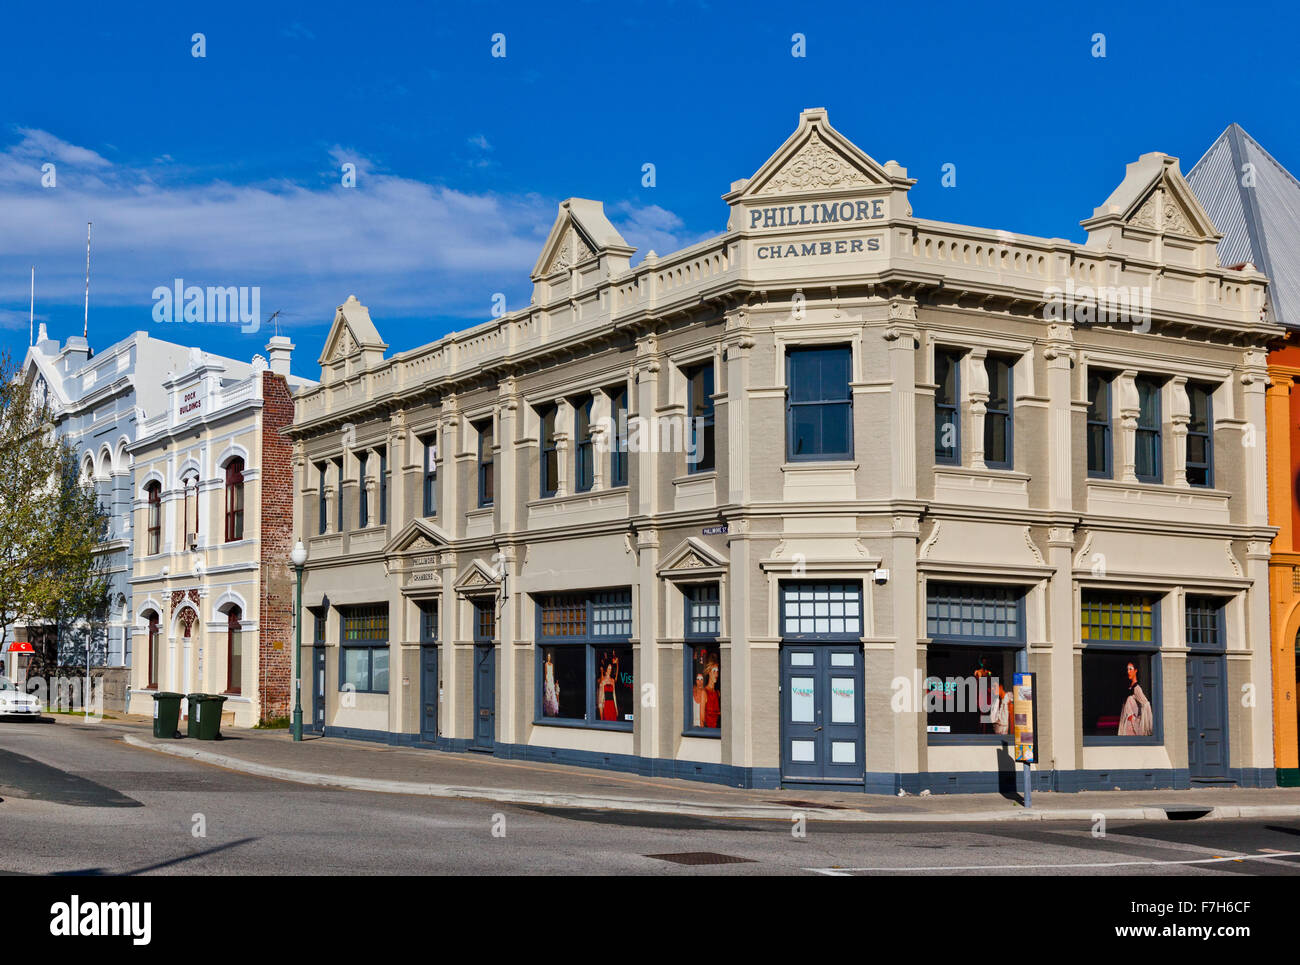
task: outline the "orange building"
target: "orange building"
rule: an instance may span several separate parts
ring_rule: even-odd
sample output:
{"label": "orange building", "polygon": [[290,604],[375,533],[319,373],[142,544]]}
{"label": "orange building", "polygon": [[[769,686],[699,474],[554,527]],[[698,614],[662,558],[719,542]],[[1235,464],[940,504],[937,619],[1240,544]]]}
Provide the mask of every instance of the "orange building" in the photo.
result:
{"label": "orange building", "polygon": [[1217,249],[1222,266],[1253,265],[1269,277],[1266,310],[1270,320],[1290,328],[1286,336],[1269,349],[1265,439],[1267,447],[1269,522],[1276,529],[1269,568],[1275,764],[1279,786],[1300,786],[1300,742],[1298,738],[1298,690],[1296,647],[1300,640],[1300,300],[1300,183],[1236,123],[1228,127],[1186,177],[1222,237]]}

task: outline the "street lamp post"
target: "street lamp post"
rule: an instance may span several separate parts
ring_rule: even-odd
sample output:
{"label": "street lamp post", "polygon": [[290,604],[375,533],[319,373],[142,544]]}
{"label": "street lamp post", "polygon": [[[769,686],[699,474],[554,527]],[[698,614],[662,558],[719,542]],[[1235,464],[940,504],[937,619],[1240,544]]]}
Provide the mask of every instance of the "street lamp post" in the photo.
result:
{"label": "street lamp post", "polygon": [[294,656],[294,702],[291,731],[293,741],[302,741],[301,673],[302,603],[302,571],[307,559],[307,551],[302,541],[298,540],[291,553],[291,561],[296,573],[295,637]]}

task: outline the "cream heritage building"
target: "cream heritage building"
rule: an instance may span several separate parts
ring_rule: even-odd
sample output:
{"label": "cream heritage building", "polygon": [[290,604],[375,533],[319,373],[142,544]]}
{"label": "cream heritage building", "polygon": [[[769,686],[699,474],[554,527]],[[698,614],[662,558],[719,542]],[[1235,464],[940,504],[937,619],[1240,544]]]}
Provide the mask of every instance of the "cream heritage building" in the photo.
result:
{"label": "cream heritage building", "polygon": [[906,169],[871,159],[813,110],[754,176],[731,185],[727,232],[671,255],[640,261],[594,200],[565,200],[536,264],[528,307],[391,358],[366,308],[352,296],[339,309],[320,359],[320,385],[297,392],[294,426],[295,524],[310,553],[304,576],[304,696],[313,726],[327,734],[754,786],[844,786],[885,793],[999,790],[1017,780],[1009,749],[1013,672],[1037,674],[1038,787],[1066,789],[1272,783],[1264,422],[1265,344],[1280,331],[1263,319],[1265,276],[1218,265],[1215,230],[1170,156],[1144,154],[1087,221],[1084,244],[924,220],[913,215]]}
{"label": "cream heritage building", "polygon": [[[278,334],[266,346],[267,354],[244,364],[190,348],[187,359],[160,377],[166,408],[136,426],[135,439],[125,447],[133,466],[134,555],[132,569],[134,652],[127,712],[153,714],[156,692],[224,694],[223,719],[239,727],[290,716],[293,578],[289,557],[292,545],[292,449],[283,434],[293,419],[292,391],[316,384],[289,374],[293,343]],[[188,716],[188,700],[182,700],[182,716]]]}

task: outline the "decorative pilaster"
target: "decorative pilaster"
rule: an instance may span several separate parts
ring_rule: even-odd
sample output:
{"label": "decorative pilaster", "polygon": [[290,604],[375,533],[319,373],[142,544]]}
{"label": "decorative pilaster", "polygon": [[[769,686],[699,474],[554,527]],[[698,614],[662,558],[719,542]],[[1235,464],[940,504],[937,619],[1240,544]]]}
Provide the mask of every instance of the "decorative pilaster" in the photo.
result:
{"label": "decorative pilaster", "polygon": [[971,454],[971,467],[977,469],[986,469],[984,444],[985,436],[984,426],[989,396],[989,388],[987,371],[985,364],[987,349],[977,348],[968,353],[965,360],[965,383],[968,387],[967,397],[970,409],[970,431],[969,450]]}
{"label": "decorative pilaster", "polygon": [[1186,387],[1188,379],[1184,376],[1174,376],[1169,383],[1171,436],[1173,441],[1173,486],[1188,487],[1187,470],[1187,436],[1190,419],[1190,404]]}
{"label": "decorative pilaster", "polygon": [[1119,460],[1120,481],[1128,483],[1137,483],[1136,470],[1136,430],[1140,410],[1137,389],[1135,384],[1136,370],[1124,370],[1115,379],[1119,410]]}

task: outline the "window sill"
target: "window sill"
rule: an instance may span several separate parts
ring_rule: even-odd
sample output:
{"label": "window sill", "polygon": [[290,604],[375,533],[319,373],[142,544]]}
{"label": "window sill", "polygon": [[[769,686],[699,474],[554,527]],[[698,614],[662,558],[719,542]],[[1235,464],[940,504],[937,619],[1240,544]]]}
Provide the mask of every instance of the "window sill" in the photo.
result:
{"label": "window sill", "polygon": [[712,469],[693,473],[688,473],[684,475],[673,478],[672,482],[674,486],[679,486],[684,484],[697,483],[716,480],[718,474],[716,469]]}
{"label": "window sill", "polygon": [[687,728],[682,731],[681,736],[686,737],[712,739],[721,740],[721,728],[714,729],[692,728]]}
{"label": "window sill", "polygon": [[627,494],[627,486],[613,488],[593,489],[577,493],[571,493],[563,495],[541,497],[531,500],[526,503],[527,508],[532,509],[540,507],[553,507],[587,503],[595,501],[607,496],[622,496]]}
{"label": "window sill", "polygon": [[939,463],[935,462],[934,469],[936,473],[942,473],[973,478],[1013,479],[1027,482],[1031,478],[1030,474],[1018,471],[1013,468],[1006,468],[986,467],[982,469],[956,464]]}
{"label": "window sill", "polygon": [[464,513],[465,519],[487,516],[492,513],[494,506],[490,504],[486,506],[481,506],[466,510]]}
{"label": "window sill", "polygon": [[1124,737],[1116,736],[1083,736],[1083,747],[1151,746],[1163,746],[1164,742],[1163,736]]}
{"label": "window sill", "polygon": [[991,734],[987,735],[967,735],[957,734],[927,733],[927,745],[970,746],[1010,746],[1014,744],[1014,738],[1010,735]]}
{"label": "window sill", "polygon": [[1126,482],[1104,477],[1088,477],[1086,486],[1103,491],[1125,491],[1138,490],[1146,492],[1161,492],[1173,495],[1194,495],[1215,499],[1228,500],[1232,495],[1230,491],[1209,487],[1188,485],[1184,486],[1177,486],[1160,482],[1151,482],[1139,480]]}
{"label": "window sill", "polygon": [[560,727],[590,730],[622,732],[632,733],[635,724],[631,721],[623,722],[605,722],[569,719],[547,718],[534,718],[534,726]]}
{"label": "window sill", "polygon": [[830,470],[858,470],[859,462],[854,459],[832,458],[823,460],[812,458],[808,459],[788,460],[781,466],[781,472],[792,472]]}

